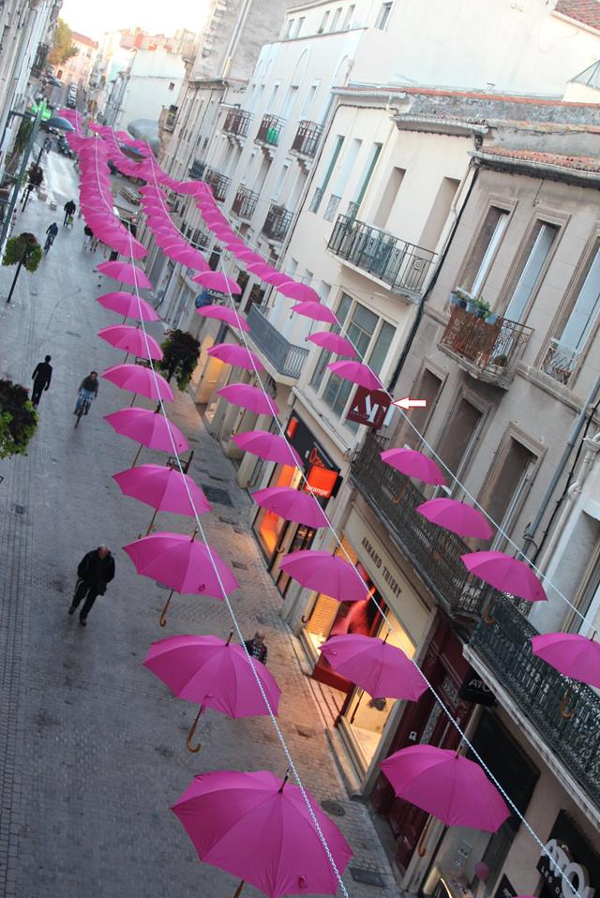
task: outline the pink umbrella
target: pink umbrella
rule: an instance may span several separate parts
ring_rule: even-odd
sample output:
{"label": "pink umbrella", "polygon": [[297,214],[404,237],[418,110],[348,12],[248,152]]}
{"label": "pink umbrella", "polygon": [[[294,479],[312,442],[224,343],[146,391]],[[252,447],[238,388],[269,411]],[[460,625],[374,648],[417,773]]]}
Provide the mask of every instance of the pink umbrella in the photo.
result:
{"label": "pink umbrella", "polygon": [[290,280],[276,289],[286,297],[303,302],[319,302],[320,304],[321,299],[318,293],[311,287],[306,284]]}
{"label": "pink umbrella", "polygon": [[535,636],[531,640],[533,654],[541,658],[561,673],[568,677],[588,684],[596,688],[600,688],[600,644],[579,634],[559,632]]}
{"label": "pink umbrella", "polygon": [[305,493],[289,487],[271,487],[253,492],[252,497],[259,506],[272,512],[289,521],[293,521],[317,529],[328,525],[328,520],[324,512],[310,493]]}
{"label": "pink umbrella", "polygon": [[322,322],[335,324],[338,323],[337,318],[332,310],[320,303],[309,301],[304,301],[292,307],[292,312],[296,312],[302,316],[310,318]]}
{"label": "pink umbrella", "polygon": [[230,439],[241,449],[266,460],[280,463],[291,466],[303,467],[303,463],[295,449],[289,445],[284,437],[262,430],[258,430],[237,434]]}
{"label": "pink umbrella", "polygon": [[225,363],[236,367],[240,367],[251,372],[255,371],[259,372],[264,371],[264,367],[256,355],[249,350],[247,348],[229,343],[224,343],[212,347],[208,349],[207,354]]}
{"label": "pink umbrella", "polygon": [[[336,895],[339,883],[299,787],[277,777],[268,771],[213,771],[195,777],[191,784],[172,808],[192,841],[200,860],[240,877],[242,881],[234,897],[239,898],[245,881],[271,898],[300,894]],[[309,792],[304,792],[339,873],[343,872],[352,855],[351,849],[337,828],[322,811]]]}
{"label": "pink umbrella", "polygon": [[215,636],[180,635],[161,640],[152,645],[143,664],[166,684],[178,698],[198,704],[200,708],[187,736],[186,747],[194,753],[200,750],[200,744],[192,748],[192,741],[200,716],[205,708],[210,708],[234,718],[268,715],[269,711],[256,681],[255,672],[260,681],[272,711],[277,714],[281,692],[274,678],[264,664],[254,660],[250,661],[243,647],[223,640]]}
{"label": "pink umbrella", "polygon": [[531,602],[546,601],[547,596],[540,582],[529,566],[523,562],[497,551],[482,551],[463,554],[461,558],[468,571],[502,592],[517,596]]}
{"label": "pink umbrella", "polygon": [[246,266],[247,271],[251,272],[261,278],[261,279],[268,275],[278,272],[265,262],[254,262]]}
{"label": "pink umbrella", "polygon": [[436,463],[418,451],[404,448],[394,448],[383,451],[380,455],[382,460],[406,476],[415,478],[432,485],[444,485],[446,481],[442,472]]}
{"label": "pink umbrella", "polygon": [[274,399],[265,394],[262,389],[241,383],[236,383],[217,390],[217,393],[233,404],[240,406],[258,414],[279,415],[279,409]]}
{"label": "pink umbrella", "polygon": [[138,573],[151,578],[168,587],[171,591],[161,613],[160,625],[164,627],[166,623],[166,614],[174,592],[207,596],[224,600],[225,596],[239,587],[239,583],[229,568],[214,550],[185,535],[167,532],[160,532],[149,535],[123,547],[133,562]]}
{"label": "pink umbrella", "polygon": [[[116,432],[151,448],[168,452],[180,452],[188,449],[189,445],[180,430],[166,418],[157,412],[141,408],[126,408],[106,415],[105,419]],[[134,468],[141,451],[141,445],[133,464]]]}
{"label": "pink umbrella", "polygon": [[230,278],[219,272],[209,271],[197,275],[192,278],[193,281],[201,284],[205,287],[224,294],[239,295],[242,291],[237,282]]}
{"label": "pink umbrella", "polygon": [[137,318],[144,321],[157,321],[160,317],[151,305],[146,300],[139,298],[134,294],[123,292],[112,292],[97,297],[97,300],[103,307],[122,315],[126,318]]}
{"label": "pink umbrella", "polygon": [[307,337],[306,339],[318,346],[324,348],[337,355],[355,358],[357,353],[350,341],[341,336],[328,331],[317,332]]}
{"label": "pink umbrella", "polygon": [[125,325],[114,325],[101,329],[97,335],[114,347],[142,358],[149,358],[155,360],[162,360],[163,352],[155,339],[140,329]]}
{"label": "pink umbrella", "polygon": [[142,270],[131,264],[118,261],[110,261],[99,264],[97,268],[98,271],[116,280],[135,286],[139,289],[147,288],[151,290],[152,284]]}
{"label": "pink umbrella", "polygon": [[304,587],[319,592],[343,602],[357,602],[369,598],[370,591],[356,567],[341,557],[332,555],[324,551],[300,550],[286,555],[281,562],[281,569]]}
{"label": "pink umbrella", "polygon": [[105,370],[102,376],[120,388],[152,399],[170,402],[174,401],[174,396],[171,388],[163,376],[144,366],[132,364],[124,364],[114,366]]}
{"label": "pink umbrella", "polygon": [[328,368],[338,376],[349,381],[372,391],[382,389],[381,382],[368,365],[352,361],[340,361],[327,364]]}
{"label": "pink umbrella", "polygon": [[270,274],[266,274],[261,278],[268,283],[272,284],[276,287],[278,287],[285,283],[288,283],[288,275],[286,275],[277,271],[274,271]]}
{"label": "pink umbrella", "polygon": [[484,515],[476,509],[461,502],[446,498],[438,498],[427,501],[414,509],[429,521],[450,531],[460,536],[484,539],[490,539],[493,535],[493,531]]}
{"label": "pink umbrella", "polygon": [[378,638],[356,634],[345,634],[330,638],[319,648],[334,670],[357,685],[373,698],[397,698],[416,702],[429,686],[418,669],[401,649],[389,644]]}
{"label": "pink umbrella", "polygon": [[222,320],[226,322],[231,326],[245,332],[249,332],[250,328],[244,315],[233,309],[217,305],[209,305],[201,307],[197,310],[198,314],[206,318]]}
{"label": "pink umbrella", "polygon": [[393,786],[397,797],[409,802],[440,819],[448,826],[464,826],[495,833],[510,815],[510,811],[497,790],[479,765],[459,755],[455,751],[442,749],[428,744],[405,747],[379,764]]}
{"label": "pink umbrella", "polygon": [[236,257],[242,261],[251,262],[265,262],[262,256],[245,247],[241,249],[234,248],[233,251]]}
{"label": "pink umbrella", "polygon": [[140,466],[112,475],[124,495],[134,498],[155,509],[146,534],[150,534],[157,512],[162,511],[194,517],[211,511],[211,507],[202,491],[190,476],[170,467],[153,464],[144,464]]}

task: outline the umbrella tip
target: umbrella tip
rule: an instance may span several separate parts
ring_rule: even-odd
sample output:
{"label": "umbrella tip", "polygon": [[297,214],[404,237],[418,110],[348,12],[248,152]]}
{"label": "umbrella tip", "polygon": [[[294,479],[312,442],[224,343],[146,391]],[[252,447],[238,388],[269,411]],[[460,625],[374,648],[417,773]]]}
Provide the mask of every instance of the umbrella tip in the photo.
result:
{"label": "umbrella tip", "polygon": [[233,636],[235,630],[231,629],[227,640],[225,645],[229,645]]}
{"label": "umbrella tip", "polygon": [[285,785],[287,782],[289,778],[290,772],[290,768],[288,767],[285,774],[279,789],[278,793],[282,794]]}

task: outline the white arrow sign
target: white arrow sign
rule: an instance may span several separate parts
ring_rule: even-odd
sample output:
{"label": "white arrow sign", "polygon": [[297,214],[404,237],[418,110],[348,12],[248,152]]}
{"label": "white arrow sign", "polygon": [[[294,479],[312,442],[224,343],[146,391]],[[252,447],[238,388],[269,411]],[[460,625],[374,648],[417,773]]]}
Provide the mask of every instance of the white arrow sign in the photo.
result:
{"label": "white arrow sign", "polygon": [[406,410],[419,407],[422,408],[427,406],[427,400],[421,399],[412,399],[407,396],[399,400],[393,402],[392,405]]}

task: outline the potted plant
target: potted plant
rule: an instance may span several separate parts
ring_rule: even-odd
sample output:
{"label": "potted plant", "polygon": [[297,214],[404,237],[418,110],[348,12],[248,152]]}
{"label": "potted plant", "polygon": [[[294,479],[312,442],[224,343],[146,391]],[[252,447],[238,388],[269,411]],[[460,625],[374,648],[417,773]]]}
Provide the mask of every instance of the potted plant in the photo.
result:
{"label": "potted plant", "polygon": [[478,309],[477,300],[473,299],[474,298],[468,297],[466,304],[466,311],[471,314],[476,314]]}
{"label": "potted plant", "polygon": [[36,271],[40,263],[42,256],[42,250],[37,240],[33,234],[27,232],[23,232],[17,236],[10,238],[6,244],[2,264],[6,266],[17,265],[15,275],[6,302],[10,303],[22,266],[31,273]]}
{"label": "potted plant", "polygon": [[461,308],[466,308],[467,302],[470,298],[469,293],[461,287],[456,287],[450,294],[450,301],[451,305]]}
{"label": "potted plant", "polygon": [[489,315],[491,306],[488,302],[484,301],[482,297],[479,297],[476,301],[476,314],[478,318],[485,318]]}
{"label": "potted plant", "polygon": [[9,380],[0,380],[0,458],[4,458],[19,454],[25,454],[28,445],[37,427],[37,414],[31,402],[26,388]]}
{"label": "potted plant", "polygon": [[169,382],[175,376],[179,390],[185,390],[190,380],[197,363],[200,352],[200,344],[198,340],[188,333],[177,329],[167,332],[167,338],[162,345],[163,357],[158,366]]}

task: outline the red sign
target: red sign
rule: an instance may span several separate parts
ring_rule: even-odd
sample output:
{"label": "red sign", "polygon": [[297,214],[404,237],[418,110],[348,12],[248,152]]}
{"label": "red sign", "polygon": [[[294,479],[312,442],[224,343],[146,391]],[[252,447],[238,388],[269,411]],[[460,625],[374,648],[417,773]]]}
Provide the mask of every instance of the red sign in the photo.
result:
{"label": "red sign", "polygon": [[303,488],[303,492],[309,492],[318,497],[328,499],[331,495],[338,478],[338,472],[323,467],[319,464],[313,464],[309,469],[306,479],[307,481]]}
{"label": "red sign", "polygon": [[347,415],[347,420],[353,421],[370,427],[374,429],[378,429],[382,427],[391,402],[389,395],[383,390],[370,391],[364,387],[359,386],[352,401],[349,411]]}

